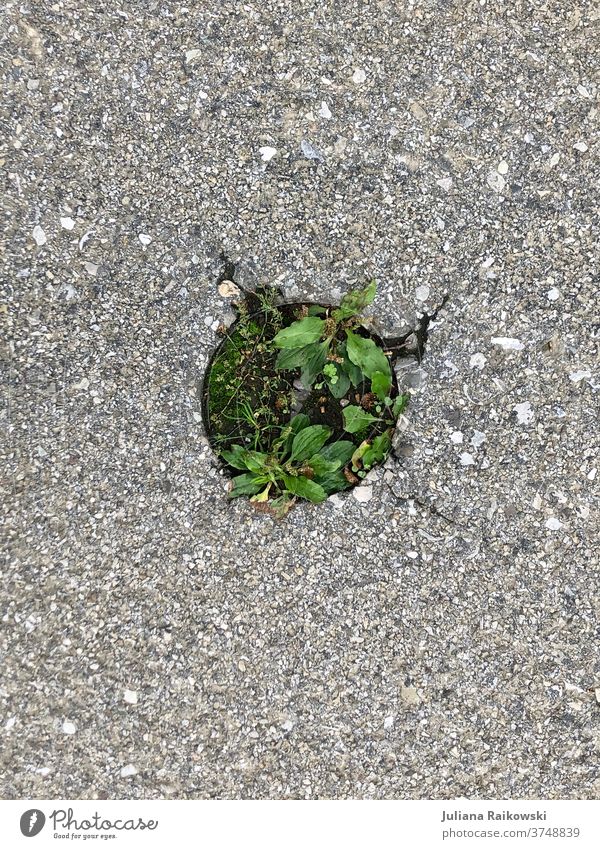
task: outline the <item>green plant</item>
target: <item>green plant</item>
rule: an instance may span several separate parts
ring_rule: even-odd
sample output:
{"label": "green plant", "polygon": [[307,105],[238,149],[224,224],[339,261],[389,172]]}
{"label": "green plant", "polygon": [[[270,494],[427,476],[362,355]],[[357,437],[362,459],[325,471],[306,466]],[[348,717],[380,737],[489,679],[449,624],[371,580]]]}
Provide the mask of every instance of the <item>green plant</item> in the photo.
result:
{"label": "green plant", "polygon": [[374,408],[380,415],[373,415],[361,407],[356,405],[347,405],[342,411],[344,423],[344,430],[349,433],[361,433],[368,429],[370,425],[380,422],[384,422],[389,426],[393,426],[400,413],[406,408],[409,398],[407,394],[399,395],[393,402],[387,395],[384,399],[383,405],[378,405]]}
{"label": "green plant", "polygon": [[382,401],[389,396],[392,385],[391,365],[382,350],[372,339],[365,338],[352,330],[360,323],[360,312],[372,302],[376,293],[376,284],[373,280],[367,287],[347,293],[338,308],[333,310],[328,318],[319,317],[328,312],[319,306],[319,315],[309,309],[308,314],[278,332],[273,341],[280,350],[276,363],[277,368],[287,370],[300,367],[302,384],[307,389],[311,387],[320,373],[333,396],[338,399],[344,397],[351,385],[358,387],[365,379],[371,382],[371,391]]}
{"label": "green plant", "polygon": [[258,452],[235,444],[230,450],[221,450],[221,456],[230,466],[244,473],[233,477],[230,498],[248,494],[255,504],[269,503],[269,509],[279,516],[284,515],[298,496],[317,504],[324,501],[329,495],[345,488],[350,484],[341,470],[350,460],[356,447],[352,442],[343,440],[327,444],[332,432],[330,428],[319,425],[311,425],[307,415],[299,414],[283,429],[268,453]]}

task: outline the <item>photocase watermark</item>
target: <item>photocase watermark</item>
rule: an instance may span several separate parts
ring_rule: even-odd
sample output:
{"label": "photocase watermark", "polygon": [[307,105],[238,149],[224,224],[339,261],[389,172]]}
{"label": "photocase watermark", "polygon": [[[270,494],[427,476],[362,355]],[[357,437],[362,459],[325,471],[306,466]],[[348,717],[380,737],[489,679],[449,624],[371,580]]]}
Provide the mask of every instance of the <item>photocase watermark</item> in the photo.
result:
{"label": "photocase watermark", "polygon": [[20,829],[23,835],[29,837],[33,837],[39,834],[45,825],[46,818],[43,812],[38,809],[31,809],[24,812],[20,819]]}
{"label": "photocase watermark", "polygon": [[20,819],[20,829],[22,834],[27,837],[33,837],[41,832],[47,820],[51,825],[55,838],[78,839],[77,838],[97,837],[100,831],[102,837],[116,836],[115,832],[125,832],[155,830],[158,825],[158,820],[151,819],[145,820],[141,817],[119,818],[112,820],[95,811],[93,815],[80,818],[75,817],[73,808],[55,810],[47,816],[39,809],[31,809],[24,812]]}

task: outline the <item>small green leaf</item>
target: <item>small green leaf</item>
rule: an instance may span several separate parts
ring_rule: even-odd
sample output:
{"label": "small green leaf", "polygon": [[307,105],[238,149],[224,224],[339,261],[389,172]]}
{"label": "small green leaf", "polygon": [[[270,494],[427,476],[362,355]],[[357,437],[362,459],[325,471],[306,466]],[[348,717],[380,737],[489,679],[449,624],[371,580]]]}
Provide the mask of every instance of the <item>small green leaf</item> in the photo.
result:
{"label": "small green leaf", "polygon": [[269,480],[267,476],[257,476],[250,473],[237,476],[232,479],[233,486],[228,495],[232,498],[244,495],[254,495],[259,492],[262,488]]}
{"label": "small green leaf", "polygon": [[307,415],[300,413],[293,417],[289,425],[284,429],[285,433],[284,446],[283,450],[280,456],[285,457],[291,450],[294,437],[302,430],[310,425],[310,420]]}
{"label": "small green leaf", "polygon": [[302,385],[307,389],[311,387],[314,381],[321,371],[325,363],[330,342],[326,339],[324,342],[311,345],[304,363],[302,364],[301,379]]}
{"label": "small green leaf", "polygon": [[342,321],[360,314],[366,307],[372,303],[375,297],[377,288],[376,281],[373,281],[364,288],[350,291],[343,297],[339,307],[332,314],[336,321]]}
{"label": "small green leaf", "polygon": [[352,468],[354,471],[358,468],[358,464],[362,459],[363,455],[369,450],[370,446],[370,441],[364,440],[353,453],[351,459],[352,464]]}
{"label": "small green leaf", "polygon": [[319,305],[312,305],[308,307],[308,312],[309,316],[315,316],[324,315],[326,312],[326,308]]}
{"label": "small green leaf", "polygon": [[[336,380],[327,380],[328,387],[334,398],[339,399],[343,398],[347,393],[350,387],[350,378],[338,363],[331,363],[336,373]],[[327,364],[324,368],[328,368]]]}
{"label": "small green leaf", "polygon": [[226,463],[236,469],[243,470],[247,469],[246,462],[245,463],[247,451],[248,450],[238,445],[233,445],[231,450],[221,450],[220,454]]}
{"label": "small green leaf", "polygon": [[272,482],[269,482],[263,491],[251,497],[250,501],[257,503],[262,503],[268,501],[269,493],[270,489],[272,485]]}
{"label": "small green leaf", "polygon": [[372,423],[379,421],[379,419],[371,415],[360,407],[353,405],[349,405],[343,409],[344,429],[350,433],[358,433],[366,429]]}
{"label": "small green leaf", "polygon": [[371,391],[375,393],[380,400],[384,401],[390,390],[392,385],[391,371],[384,372],[376,371],[371,378]]}
{"label": "small green leaf", "polygon": [[249,471],[259,474],[264,473],[267,459],[267,455],[261,453],[256,451],[252,451],[248,450],[245,457],[246,467]]}
{"label": "small green leaf", "polygon": [[341,464],[338,460],[331,460],[327,459],[320,454],[314,454],[305,464],[312,468],[317,478],[327,475],[339,469]]}
{"label": "small green leaf", "polygon": [[372,443],[362,457],[362,461],[364,469],[370,469],[376,463],[382,462],[388,454],[391,444],[391,438],[389,432],[387,431],[373,439]]}
{"label": "small green leaf", "polygon": [[340,467],[345,466],[351,457],[355,448],[354,443],[348,440],[339,440],[323,447],[320,452],[321,456],[328,460],[336,460],[340,462]]}
{"label": "small green leaf", "polygon": [[226,450],[221,451],[221,455],[227,463],[237,469],[246,469],[252,472],[259,473],[264,471],[267,455],[255,451],[251,451],[235,444],[230,451]]}
{"label": "small green leaf", "polygon": [[353,386],[357,387],[364,379],[361,371],[355,364],[350,361],[347,351],[346,343],[337,343],[336,353],[343,358],[343,362],[341,364],[342,371],[347,374],[350,379]]}
{"label": "small green leaf", "polygon": [[293,417],[290,424],[292,431],[294,435],[298,434],[299,432],[310,425],[310,419],[307,415],[302,413],[298,413],[297,415]]}
{"label": "small green leaf", "polygon": [[319,503],[323,501],[327,498],[327,494],[323,487],[302,475],[296,477],[289,475],[284,475],[283,479],[287,490],[292,493],[308,500],[314,503]]}
{"label": "small green leaf", "polygon": [[313,316],[308,316],[279,331],[273,340],[275,345],[280,348],[299,348],[310,344],[316,342],[321,338],[325,322],[320,318]]}
{"label": "small green leaf", "polygon": [[311,344],[296,348],[287,348],[280,351],[277,357],[275,365],[277,369],[284,370],[291,370],[303,366],[307,361],[311,351],[315,345]]}
{"label": "small green leaf", "polygon": [[332,432],[330,428],[320,425],[313,425],[300,431],[294,438],[292,446],[291,461],[303,461],[307,459],[320,451]]}
{"label": "small green leaf", "polygon": [[384,374],[390,374],[391,380],[391,370],[389,362],[381,348],[375,344],[374,340],[361,337],[347,329],[347,351],[349,359],[360,369],[365,376],[371,379],[376,372],[380,372]]}
{"label": "small green leaf", "polygon": [[318,479],[318,483],[325,491],[329,495],[346,489],[351,485],[340,470]]}
{"label": "small green leaf", "polygon": [[403,413],[407,406],[409,401],[409,394],[402,394],[397,397],[394,402],[392,408],[392,413],[395,419],[402,413]]}

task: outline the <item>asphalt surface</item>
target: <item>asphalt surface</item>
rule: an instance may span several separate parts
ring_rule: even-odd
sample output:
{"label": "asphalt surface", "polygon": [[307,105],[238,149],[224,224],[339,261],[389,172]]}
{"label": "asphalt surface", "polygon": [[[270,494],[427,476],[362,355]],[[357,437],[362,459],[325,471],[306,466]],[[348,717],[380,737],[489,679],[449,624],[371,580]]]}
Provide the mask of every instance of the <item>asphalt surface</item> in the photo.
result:
{"label": "asphalt surface", "polygon": [[[600,793],[600,694],[597,476],[598,454],[598,12],[588,3],[319,3],[155,2],[119,3],[5,2],[1,41],[3,210],[0,318],[3,327],[0,792],[3,798],[594,798]],[[204,436],[199,390],[204,368],[232,311],[216,287],[228,268],[233,262],[238,283],[278,285],[289,298],[327,300],[374,277],[380,284],[372,315],[386,332],[411,325],[446,301],[430,326],[425,358],[408,377],[414,394],[392,459],[359,489],[318,506],[302,504],[282,523],[255,512],[247,501],[226,502],[226,482]]]}

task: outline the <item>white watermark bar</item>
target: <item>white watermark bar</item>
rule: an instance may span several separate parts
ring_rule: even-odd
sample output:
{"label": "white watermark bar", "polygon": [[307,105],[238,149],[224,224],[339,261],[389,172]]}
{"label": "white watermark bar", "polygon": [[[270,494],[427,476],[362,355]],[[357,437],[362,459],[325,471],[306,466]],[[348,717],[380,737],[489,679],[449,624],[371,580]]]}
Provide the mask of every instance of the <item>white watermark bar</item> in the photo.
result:
{"label": "white watermark bar", "polygon": [[568,847],[572,849],[597,849],[600,845],[600,802],[567,800],[475,801],[461,800],[439,801],[359,801],[264,801],[200,800],[194,801],[13,800],[0,802],[0,846],[6,849],[23,846],[38,847],[70,844],[123,847],[203,847],[223,849],[302,849],[386,847],[441,847],[480,846],[516,849],[520,847]]}

